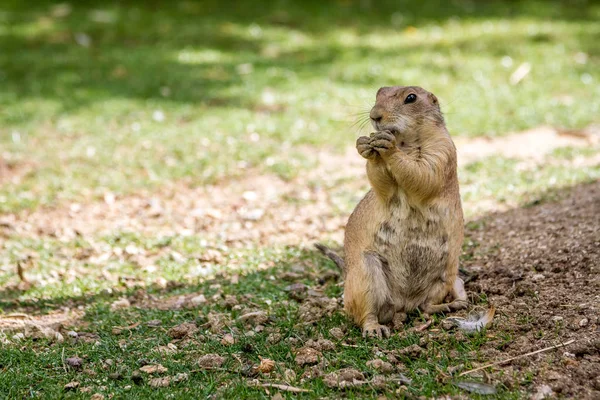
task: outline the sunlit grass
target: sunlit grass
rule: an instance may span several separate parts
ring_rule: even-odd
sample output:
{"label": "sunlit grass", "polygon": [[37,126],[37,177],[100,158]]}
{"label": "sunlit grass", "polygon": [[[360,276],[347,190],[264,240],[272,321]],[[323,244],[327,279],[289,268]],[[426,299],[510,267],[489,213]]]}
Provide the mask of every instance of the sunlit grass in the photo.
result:
{"label": "sunlit grass", "polygon": [[[414,2],[340,3],[266,4],[260,13],[246,6],[226,7],[216,2],[176,2],[155,11],[135,3],[68,5],[41,2],[26,8],[19,2],[9,2],[0,8],[4,27],[0,34],[3,51],[0,55],[0,140],[4,158],[17,165],[31,164],[31,172],[0,188],[0,210],[9,210],[100,194],[107,190],[124,193],[142,187],[156,187],[169,180],[188,178],[197,185],[253,171],[273,172],[289,179],[309,167],[295,147],[303,144],[336,150],[351,146],[358,133],[354,124],[360,111],[368,110],[378,86],[393,84],[420,84],[439,95],[451,133],[457,136],[494,136],[543,124],[577,129],[597,120],[600,110],[598,27],[595,19],[600,13],[597,5],[582,3],[580,8],[569,8],[567,3],[484,3],[456,2],[444,9]],[[510,82],[511,74],[524,63],[529,63],[532,71],[514,86]]]}

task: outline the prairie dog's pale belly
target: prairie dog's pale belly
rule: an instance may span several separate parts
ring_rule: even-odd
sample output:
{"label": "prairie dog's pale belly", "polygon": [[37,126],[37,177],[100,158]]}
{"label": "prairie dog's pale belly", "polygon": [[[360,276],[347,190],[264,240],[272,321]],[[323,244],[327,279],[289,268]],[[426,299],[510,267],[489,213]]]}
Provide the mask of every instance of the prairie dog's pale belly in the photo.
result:
{"label": "prairie dog's pale belly", "polygon": [[433,205],[422,208],[412,207],[403,198],[395,198],[391,203],[385,220],[381,222],[376,230],[375,237],[373,242],[376,252],[386,260],[389,270],[390,287],[394,300],[410,308],[415,307],[424,302],[431,291],[432,285],[444,285],[446,268],[448,264],[449,250],[448,221],[449,213],[447,208]]}

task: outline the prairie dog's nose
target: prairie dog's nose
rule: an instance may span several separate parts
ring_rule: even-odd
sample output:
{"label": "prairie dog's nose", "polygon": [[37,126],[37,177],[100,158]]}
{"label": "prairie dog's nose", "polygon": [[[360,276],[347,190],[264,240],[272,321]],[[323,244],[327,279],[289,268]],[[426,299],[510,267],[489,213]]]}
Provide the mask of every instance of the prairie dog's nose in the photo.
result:
{"label": "prairie dog's nose", "polygon": [[375,122],[377,123],[381,122],[381,121],[383,117],[383,113],[381,109],[377,107],[373,107],[371,111],[370,112],[370,119]]}

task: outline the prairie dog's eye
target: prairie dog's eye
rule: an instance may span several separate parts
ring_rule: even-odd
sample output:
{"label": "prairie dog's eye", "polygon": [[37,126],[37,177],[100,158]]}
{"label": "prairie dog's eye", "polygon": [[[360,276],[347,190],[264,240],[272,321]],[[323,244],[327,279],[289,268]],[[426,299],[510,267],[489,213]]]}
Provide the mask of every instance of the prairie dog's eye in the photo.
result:
{"label": "prairie dog's eye", "polygon": [[414,94],[409,94],[406,98],[404,102],[404,104],[407,104],[415,102],[417,100],[417,96]]}

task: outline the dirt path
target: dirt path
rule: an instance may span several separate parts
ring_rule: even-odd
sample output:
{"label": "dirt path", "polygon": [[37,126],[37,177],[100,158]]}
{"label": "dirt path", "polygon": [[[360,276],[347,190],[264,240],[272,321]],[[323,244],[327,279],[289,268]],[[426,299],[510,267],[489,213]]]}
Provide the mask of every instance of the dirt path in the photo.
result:
{"label": "dirt path", "polygon": [[562,396],[581,398],[600,398],[600,182],[574,188],[564,200],[530,208],[518,209],[484,218],[478,228],[467,231],[472,241],[480,245],[471,247],[473,259],[465,262],[465,268],[478,275],[467,285],[470,292],[487,296],[488,300],[497,307],[496,327],[489,332],[509,331],[511,335],[510,339],[498,337],[486,345],[485,356],[492,362],[575,339],[575,343],[568,347],[526,358],[500,368],[504,375],[501,379],[510,387],[517,377],[533,371],[537,390],[543,383]]}
{"label": "dirt path", "polygon": [[[117,197],[107,192],[103,201],[68,205],[0,216],[0,235],[28,237],[50,236],[68,240],[80,235],[85,237],[112,234],[120,231],[151,235],[188,235],[200,233],[210,245],[226,245],[236,247],[249,245],[308,244],[318,240],[341,241],[346,218],[354,205],[369,188],[364,169],[364,160],[357,156],[354,147],[349,147],[342,155],[322,150],[306,149],[318,167],[291,181],[285,181],[273,175],[248,174],[245,178],[211,186],[191,187],[182,182],[169,183],[156,192],[140,192],[129,196]],[[534,129],[491,140],[483,139],[457,140],[460,164],[466,164],[493,155],[522,158],[529,163],[544,162],[543,157],[556,148],[567,146],[588,146],[600,137],[593,126],[582,132],[565,134],[547,126]],[[477,204],[465,204],[465,209],[481,212],[498,208],[498,203],[477,201]]]}

